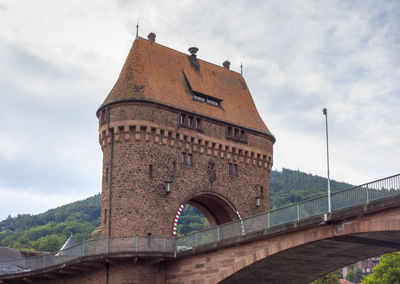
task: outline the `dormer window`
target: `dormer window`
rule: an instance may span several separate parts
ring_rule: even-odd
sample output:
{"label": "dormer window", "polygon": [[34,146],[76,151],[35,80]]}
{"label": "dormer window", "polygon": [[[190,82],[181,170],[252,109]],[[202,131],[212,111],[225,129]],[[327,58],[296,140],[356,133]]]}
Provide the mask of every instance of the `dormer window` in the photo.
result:
{"label": "dormer window", "polygon": [[219,102],[213,99],[207,98],[206,101],[208,104],[216,106],[219,106]]}
{"label": "dormer window", "polygon": [[[191,79],[193,80],[189,79],[188,78],[184,71],[183,74],[188,87],[193,96],[193,100],[200,102],[207,103],[207,104],[215,106],[220,107],[220,104],[223,100],[207,94],[204,93],[204,89],[198,85],[196,85],[197,80],[193,78]],[[196,84],[192,86],[192,84],[190,83],[190,80],[194,83]]]}
{"label": "dormer window", "polygon": [[193,97],[194,100],[202,102],[206,102],[206,99],[205,98],[194,94]]}
{"label": "dormer window", "polygon": [[197,92],[193,91],[193,99],[197,101],[202,102],[215,106],[219,107],[222,100],[205,95]]}

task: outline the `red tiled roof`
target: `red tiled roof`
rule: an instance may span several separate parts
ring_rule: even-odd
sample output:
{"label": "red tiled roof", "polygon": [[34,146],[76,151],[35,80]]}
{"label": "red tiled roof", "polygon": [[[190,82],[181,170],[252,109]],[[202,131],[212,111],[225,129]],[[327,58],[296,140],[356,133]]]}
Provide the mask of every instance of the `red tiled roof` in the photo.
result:
{"label": "red tiled roof", "polygon": [[[188,111],[225,121],[230,123],[270,134],[268,129],[259,115],[243,77],[238,73],[202,60],[198,59],[199,71],[194,70],[188,55],[142,38],[135,40],[133,44],[116,83],[102,105],[127,100],[144,99],[153,101]],[[220,107],[215,106],[193,100],[192,90],[222,101]]]}

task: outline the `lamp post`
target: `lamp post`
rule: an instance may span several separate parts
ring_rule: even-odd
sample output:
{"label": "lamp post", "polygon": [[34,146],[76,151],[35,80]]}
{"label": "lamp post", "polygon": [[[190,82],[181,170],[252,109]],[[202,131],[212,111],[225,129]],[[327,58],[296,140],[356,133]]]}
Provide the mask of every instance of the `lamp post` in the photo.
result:
{"label": "lamp post", "polygon": [[329,155],[328,130],[328,126],[327,109],[325,108],[323,108],[323,115],[325,116],[326,126],[326,138],[327,156],[327,170],[328,188],[328,212],[331,213],[331,201],[330,184],[330,180],[329,161]]}

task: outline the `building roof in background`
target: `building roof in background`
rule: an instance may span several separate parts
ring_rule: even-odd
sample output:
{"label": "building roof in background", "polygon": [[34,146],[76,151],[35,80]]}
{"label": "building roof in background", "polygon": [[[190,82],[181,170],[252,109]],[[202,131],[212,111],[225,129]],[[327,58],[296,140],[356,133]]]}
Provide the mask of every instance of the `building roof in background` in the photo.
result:
{"label": "building roof in background", "polygon": [[21,253],[21,251],[16,250],[8,248],[2,247],[0,247],[0,261],[11,260],[15,259],[19,259],[23,257]]}

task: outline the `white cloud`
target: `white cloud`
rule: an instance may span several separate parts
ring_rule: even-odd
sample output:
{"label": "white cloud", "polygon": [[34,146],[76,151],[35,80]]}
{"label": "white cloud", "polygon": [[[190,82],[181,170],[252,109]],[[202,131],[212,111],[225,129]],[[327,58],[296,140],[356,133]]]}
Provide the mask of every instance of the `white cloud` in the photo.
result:
{"label": "white cloud", "polygon": [[[12,203],[12,193],[21,192],[27,196],[33,187],[37,194],[47,195],[60,179],[65,185],[56,190],[53,201],[57,198],[64,201],[63,190],[70,188],[74,199],[79,199],[77,192],[86,193],[100,191],[101,153],[97,139],[97,122],[95,111],[107,95],[117,78],[135,35],[135,24],[139,21],[140,35],[144,37],[153,30],[157,35],[157,42],[183,52],[190,46],[199,46],[199,57],[217,64],[230,59],[232,70],[240,71],[240,62],[244,64],[244,75],[262,117],[277,139],[275,147],[275,166],[297,169],[321,175],[325,175],[325,125],[321,107],[327,107],[329,114],[332,177],[353,183],[360,183],[395,173],[399,169],[395,157],[400,157],[400,115],[397,109],[400,98],[400,34],[400,4],[396,1],[290,1],[232,1],[221,3],[213,1],[105,1],[0,1],[0,85],[2,105],[0,120],[4,122],[0,139],[0,180],[3,192],[10,191],[7,203]],[[15,182],[17,167],[27,174]],[[18,214],[21,207],[9,208],[11,215]],[[42,204],[43,209],[55,207],[48,202]],[[6,212],[0,214],[0,218],[7,216]]]}

